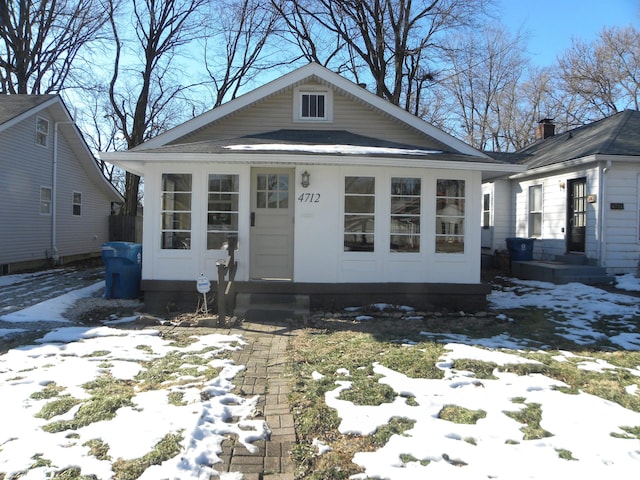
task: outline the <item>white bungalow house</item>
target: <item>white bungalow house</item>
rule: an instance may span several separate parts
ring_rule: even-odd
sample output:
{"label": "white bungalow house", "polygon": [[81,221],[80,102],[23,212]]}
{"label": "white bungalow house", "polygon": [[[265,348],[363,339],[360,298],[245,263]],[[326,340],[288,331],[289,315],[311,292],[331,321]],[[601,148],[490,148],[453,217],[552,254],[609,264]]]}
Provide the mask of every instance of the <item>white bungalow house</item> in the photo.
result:
{"label": "white bungalow house", "polygon": [[2,230],[0,237],[0,275],[45,265],[64,263],[100,254],[102,243],[108,240],[108,221],[113,202],[122,202],[122,197],[104,176],[62,100],[59,95],[0,95],[0,188],[5,198],[0,205],[0,223]]}
{"label": "white bungalow house", "polygon": [[318,64],[309,64],[170,130],[129,151],[102,154],[103,159],[145,178],[145,208],[143,236],[142,288],[148,308],[158,307],[187,298],[195,302],[197,277],[202,273],[212,280],[216,278],[216,262],[226,257],[225,244],[229,235],[238,236],[236,291],[311,294],[312,304],[324,301],[336,306],[364,301],[400,301],[411,298],[420,304],[447,304],[457,308],[483,304],[489,288],[480,281],[480,203],[482,181],[495,176],[523,171],[523,167],[497,161]]}
{"label": "white bungalow house", "polygon": [[[490,254],[506,250],[505,239],[509,237],[533,238],[532,263],[526,266],[528,272],[520,271],[525,277],[550,280],[561,283],[567,280],[581,280],[566,267],[566,263],[585,265],[598,268],[590,270],[582,269],[587,283],[606,281],[605,273],[611,275],[636,272],[640,261],[640,111],[627,110],[597,122],[559,134],[550,120],[542,120],[537,130],[537,142],[511,155],[511,161],[526,167],[526,171],[483,183],[483,253]],[[546,276],[535,276],[531,270],[545,267],[547,272]],[[509,155],[498,155],[494,158],[506,159]]]}

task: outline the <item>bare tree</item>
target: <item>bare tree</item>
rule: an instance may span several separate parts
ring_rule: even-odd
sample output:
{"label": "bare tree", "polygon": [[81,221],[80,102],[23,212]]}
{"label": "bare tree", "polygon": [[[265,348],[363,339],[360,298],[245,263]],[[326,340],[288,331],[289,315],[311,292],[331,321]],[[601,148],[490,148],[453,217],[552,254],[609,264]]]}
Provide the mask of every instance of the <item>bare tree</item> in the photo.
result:
{"label": "bare tree", "polygon": [[[117,22],[119,6],[117,0],[111,0],[109,16],[114,39],[115,61],[108,94],[112,109],[111,118],[122,136],[127,148],[131,149],[165,130],[181,118],[181,113],[177,107],[179,96],[185,88],[178,77],[171,75],[176,71],[171,69],[179,49],[198,37],[203,23],[197,16],[208,0],[141,0],[132,3],[130,12],[135,32],[135,39],[126,38],[128,31]],[[122,214],[136,216],[138,206],[140,177],[127,171],[124,194],[125,202]],[[132,57],[139,59],[129,66],[127,60]],[[133,50],[124,50],[129,44]]]}
{"label": "bare tree", "polygon": [[271,58],[268,64],[264,63],[262,56],[280,18],[278,14],[259,0],[221,0],[215,4],[214,17],[216,21],[205,37],[205,65],[215,90],[214,106],[219,106],[226,100],[235,98],[242,87],[266,69],[277,66],[278,58]]}
{"label": "bare tree", "polygon": [[525,72],[527,62],[523,54],[523,38],[519,35],[510,36],[501,25],[485,27],[482,32],[470,32],[466,35],[458,37],[450,43],[447,52],[448,61],[452,65],[453,73],[442,81],[442,85],[447,91],[453,101],[453,123],[463,139],[476,148],[503,151],[508,149],[508,129],[512,124],[518,97],[517,87]]}
{"label": "bare tree", "polygon": [[573,101],[573,107],[577,109],[572,113],[575,125],[585,124],[610,115],[627,108],[640,109],[640,32],[631,26],[624,28],[604,28],[598,38],[590,43],[574,40],[571,48],[558,59],[558,73],[562,81],[561,88]]}
{"label": "bare tree", "polygon": [[478,21],[488,1],[482,0],[272,0],[286,18],[288,26],[309,60],[330,66],[337,72],[348,71],[359,83],[360,77],[373,79],[375,93],[397,105],[402,105],[409,110],[416,110],[415,101],[420,95],[419,90],[431,81],[442,51],[444,35],[462,27],[471,25]]}
{"label": "bare tree", "polygon": [[0,93],[39,94],[58,92],[63,88],[74,68],[74,63],[83,47],[98,38],[100,32],[107,20],[105,9],[101,0],[0,0]]}

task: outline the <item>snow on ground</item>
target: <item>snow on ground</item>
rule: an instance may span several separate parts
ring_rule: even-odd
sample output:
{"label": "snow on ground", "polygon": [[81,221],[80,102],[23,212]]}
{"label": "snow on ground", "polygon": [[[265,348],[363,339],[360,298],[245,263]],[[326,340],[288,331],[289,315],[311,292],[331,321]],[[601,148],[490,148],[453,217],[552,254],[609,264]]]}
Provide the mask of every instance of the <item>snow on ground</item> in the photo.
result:
{"label": "snow on ground", "polygon": [[[468,358],[499,364],[529,362],[517,353],[524,343],[505,335],[477,340],[455,335],[438,336],[449,343],[437,366],[445,373],[442,380],[412,379],[375,363],[375,371],[398,395],[393,403],[376,406],[358,406],[339,398],[340,392],[351,387],[347,371],[339,368],[337,387],[326,394],[326,402],[341,416],[340,432],[369,434],[396,415],[415,420],[413,428],[401,435],[394,435],[379,451],[357,453],[354,459],[366,472],[352,478],[431,479],[474,479],[622,478],[640,469],[640,445],[638,439],[629,436],[622,427],[640,427],[640,414],[586,393],[572,395],[557,389],[562,383],[539,374],[523,376],[495,371],[496,379],[475,379],[472,373],[453,369],[455,359]],[[120,330],[106,326],[94,328],[70,326],[52,331],[34,345],[13,349],[0,356],[0,395],[4,415],[0,432],[0,471],[10,475],[33,466],[36,453],[52,463],[30,470],[21,479],[49,479],[51,473],[71,464],[82,468],[82,474],[107,479],[113,477],[112,462],[91,456],[85,442],[98,437],[109,444],[112,459],[141,457],[169,432],[184,432],[183,450],[175,458],[148,469],[141,478],[208,479],[214,472],[224,434],[235,433],[251,449],[251,441],[267,437],[268,425],[250,418],[258,398],[240,398],[231,393],[233,377],[244,367],[217,358],[211,353],[198,353],[204,348],[241,349],[242,339],[236,336],[206,335],[188,348],[198,355],[208,355],[211,365],[221,368],[220,375],[203,386],[208,395],[201,396],[202,383],[170,387],[182,391],[186,405],[169,405],[166,390],[138,392],[133,399],[134,406],[119,409],[114,419],[79,428],[72,437],[67,432],[47,433],[41,428],[50,422],[73,416],[74,410],[48,421],[34,416],[48,400],[36,400],[31,396],[53,381],[77,399],[87,398],[82,385],[106,372],[118,379],[131,379],[144,368],[141,363],[177,350],[154,331]],[[587,345],[600,337],[595,324],[604,317],[620,331],[611,341],[623,348],[640,349],[637,320],[640,313],[640,299],[577,284],[557,285],[513,280],[514,288],[494,291],[488,299],[495,310],[532,307],[550,308],[565,318],[558,323],[558,334]],[[6,322],[66,321],[61,313],[79,298],[96,294],[97,284],[1,317]],[[540,405],[542,412],[541,426],[553,436],[525,441],[520,423],[503,412],[518,412],[529,405]],[[486,412],[486,416],[473,425],[458,424],[438,418],[438,412],[447,404]],[[599,371],[616,368],[600,359],[584,357],[580,368]],[[638,378],[637,384],[625,387],[628,395],[640,395],[640,366],[626,369]],[[624,279],[626,290],[635,290],[636,277]],[[574,354],[562,351],[553,358],[567,362]],[[331,447],[317,442],[319,455]],[[234,472],[220,478],[242,478]]]}
{"label": "snow on ground", "polygon": [[[154,330],[124,330],[107,327],[70,326],[55,329],[38,340],[37,344],[10,350],[0,357],[0,398],[2,402],[2,420],[0,430],[0,471],[10,478],[19,472],[28,471],[22,478],[26,480],[51,478],[52,473],[71,466],[80,467],[83,475],[94,475],[99,479],[113,479],[112,462],[118,459],[133,459],[146,455],[167,433],[181,433],[184,437],[181,454],[161,464],[148,468],[140,478],[154,480],[159,478],[207,480],[216,473],[215,466],[220,462],[221,444],[226,435],[234,432],[250,451],[256,448],[250,443],[268,436],[268,427],[264,421],[251,418],[259,397],[243,398],[233,394],[232,379],[245,367],[215,357],[217,351],[242,349],[243,339],[235,335],[201,335],[196,343],[184,348],[174,347]],[[66,413],[47,420],[35,416],[50,399],[35,399],[33,395],[52,383],[65,389],[63,393],[78,399],[86,399],[89,395],[82,386],[104,374],[128,381],[144,370],[143,362],[160,358],[175,351],[188,351],[206,358],[209,366],[221,369],[217,377],[204,383],[202,379],[175,378],[176,386],[161,390],[140,391],[132,398],[133,406],[120,408],[113,420],[105,420],[71,431],[48,433],[42,427],[53,422],[74,418],[78,405]],[[61,315],[75,301],[95,294],[104,285],[96,284],[6,315],[1,319],[6,322],[70,322]],[[90,454],[86,441],[100,439],[109,445],[110,460],[100,460]],[[170,392],[182,393],[183,406],[171,405],[167,399]],[[36,461],[36,454],[51,464],[29,469]],[[237,473],[225,473],[220,478],[235,479],[242,477]],[[12,330],[7,328],[0,336]]]}

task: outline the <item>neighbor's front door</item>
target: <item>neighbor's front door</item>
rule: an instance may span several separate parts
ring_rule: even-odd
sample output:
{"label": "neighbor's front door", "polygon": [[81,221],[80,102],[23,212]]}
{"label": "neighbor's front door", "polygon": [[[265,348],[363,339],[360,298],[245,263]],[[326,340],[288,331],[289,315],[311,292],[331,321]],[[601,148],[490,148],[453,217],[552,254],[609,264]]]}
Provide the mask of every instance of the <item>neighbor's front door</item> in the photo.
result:
{"label": "neighbor's front door", "polygon": [[587,194],[586,193],[586,178],[570,179],[567,184],[568,205],[567,214],[567,252],[584,253],[585,251],[586,217]]}
{"label": "neighbor's front door", "polygon": [[250,278],[256,279],[293,280],[293,247],[294,227],[293,223],[294,205],[294,170],[278,168],[252,168],[251,194]]}

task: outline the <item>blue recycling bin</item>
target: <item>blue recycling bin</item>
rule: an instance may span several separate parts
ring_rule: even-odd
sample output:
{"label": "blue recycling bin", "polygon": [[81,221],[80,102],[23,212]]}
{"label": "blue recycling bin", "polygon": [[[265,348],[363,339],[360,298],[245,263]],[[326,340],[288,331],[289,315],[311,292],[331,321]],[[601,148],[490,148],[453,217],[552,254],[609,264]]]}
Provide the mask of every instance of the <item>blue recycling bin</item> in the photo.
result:
{"label": "blue recycling bin", "polygon": [[137,299],[140,295],[140,287],[142,263],[142,245],[131,242],[107,242],[102,245],[102,256],[105,267],[105,276],[106,286],[105,297],[108,299]]}
{"label": "blue recycling bin", "polygon": [[512,237],[506,239],[507,248],[509,252],[511,261],[528,261],[533,259],[533,247],[535,239],[533,238],[528,238]]}

